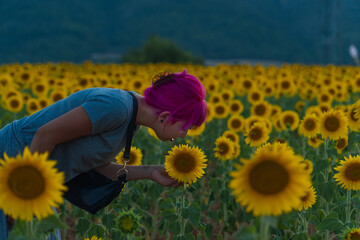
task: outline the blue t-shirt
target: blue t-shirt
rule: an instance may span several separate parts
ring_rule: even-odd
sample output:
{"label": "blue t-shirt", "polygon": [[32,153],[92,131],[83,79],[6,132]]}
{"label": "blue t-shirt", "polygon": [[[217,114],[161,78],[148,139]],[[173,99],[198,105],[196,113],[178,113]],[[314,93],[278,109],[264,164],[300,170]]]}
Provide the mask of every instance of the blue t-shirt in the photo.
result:
{"label": "blue t-shirt", "polygon": [[[57,160],[57,168],[61,171],[65,172],[65,180],[68,181],[81,173],[113,161],[117,154],[125,147],[126,139],[126,131],[131,119],[133,108],[133,103],[132,96],[127,92],[119,89],[103,88],[89,88],[72,94],[65,98],[31,115],[15,121],[3,128],[0,132],[0,137],[6,135],[7,139],[5,144],[17,144],[17,152],[10,153],[14,150],[14,146],[10,147],[3,147],[3,151],[10,150],[9,156],[21,153],[26,145],[30,146],[33,137],[38,128],[50,121],[58,117],[79,106],[83,107],[87,113],[91,121],[92,127],[92,134],[87,136],[56,145],[49,159]],[[6,140],[0,139],[2,143]],[[138,125],[136,131],[140,128]]]}

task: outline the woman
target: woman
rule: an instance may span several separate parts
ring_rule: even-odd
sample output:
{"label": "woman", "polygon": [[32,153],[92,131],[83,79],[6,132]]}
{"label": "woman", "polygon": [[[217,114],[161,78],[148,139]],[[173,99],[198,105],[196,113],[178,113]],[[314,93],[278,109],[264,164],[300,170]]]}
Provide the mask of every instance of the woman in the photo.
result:
{"label": "woman", "polygon": [[[206,93],[204,87],[197,78],[184,71],[180,73],[165,73],[157,75],[153,80],[153,84],[144,91],[144,96],[131,92],[127,92],[119,89],[101,88],[92,88],[79,91],[39,111],[32,115],[13,122],[5,126],[0,132],[0,155],[6,152],[8,156],[15,156],[23,151],[24,147],[29,145],[32,152],[49,152],[49,158],[57,161],[57,168],[65,173],[65,182],[70,183],[80,175],[94,169],[108,178],[116,180],[123,166],[113,162],[118,153],[125,147],[127,136],[126,132],[131,121],[131,116],[135,115],[135,134],[140,125],[152,128],[161,141],[172,141],[180,136],[184,139],[190,126],[199,126],[205,121],[207,110],[205,99]],[[178,187],[182,184],[168,176],[163,165],[157,166],[127,166],[127,181],[143,179],[150,179],[164,186]],[[1,210],[0,219],[0,229],[3,233],[0,240],[6,239],[4,231],[4,215]],[[132,111],[137,104],[137,111]]]}

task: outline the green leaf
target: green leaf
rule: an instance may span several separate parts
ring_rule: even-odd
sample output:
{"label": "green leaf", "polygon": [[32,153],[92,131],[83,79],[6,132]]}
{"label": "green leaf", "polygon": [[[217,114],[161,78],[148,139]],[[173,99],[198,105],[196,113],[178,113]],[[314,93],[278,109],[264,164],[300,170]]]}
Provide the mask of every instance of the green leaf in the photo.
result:
{"label": "green leaf", "polygon": [[195,240],[195,238],[193,234],[189,233],[190,234],[186,234],[185,237],[186,240]]}
{"label": "green leaf", "polygon": [[101,217],[103,225],[106,226],[107,229],[111,229],[114,225],[115,223],[115,216],[112,214],[105,214]]}
{"label": "green leaf", "polygon": [[308,240],[308,235],[304,232],[300,233],[297,233],[295,234],[293,239],[296,240]]}
{"label": "green leaf", "polygon": [[189,207],[190,212],[189,219],[191,223],[195,226],[197,226],[199,222],[201,214],[200,207],[198,203],[197,202],[193,202]]}
{"label": "green leaf", "polygon": [[326,216],[324,220],[317,226],[317,229],[321,231],[322,230],[327,230],[334,231],[342,229],[344,225],[339,219],[338,214],[334,212],[332,212],[327,216]]}
{"label": "green leaf", "polygon": [[169,228],[170,232],[172,232],[174,236],[178,235],[180,231],[180,225],[178,221],[174,221],[169,223]]}
{"label": "green leaf", "polygon": [[50,216],[44,219],[40,220],[37,224],[37,232],[42,233],[48,234],[48,233],[52,232],[57,229],[65,229],[66,227],[61,221],[57,215],[50,215]]}
{"label": "green leaf", "polygon": [[230,190],[227,188],[224,189],[223,188],[220,194],[221,198],[222,201],[226,203],[229,202]]}
{"label": "green leaf", "polygon": [[205,232],[208,239],[209,238],[210,240],[210,238],[213,234],[213,228],[212,224],[208,224],[210,223],[206,224]]}
{"label": "green leaf", "polygon": [[175,209],[165,209],[167,210],[163,210],[161,213],[161,216],[166,220],[172,222],[172,221],[176,221],[178,218],[177,214],[176,213]]}
{"label": "green leaf", "polygon": [[166,209],[170,209],[174,208],[174,203],[172,199],[168,198],[169,199],[163,199],[160,201],[159,208],[163,210]]}
{"label": "green leaf", "polygon": [[75,227],[77,233],[80,233],[78,234],[83,235],[89,230],[91,223],[87,218],[80,218],[78,221],[78,222]]}
{"label": "green leaf", "polygon": [[9,235],[8,240],[28,240],[26,228],[26,222],[21,220],[16,220],[13,228]]}
{"label": "green leaf", "polygon": [[188,208],[190,207],[186,207],[186,208],[181,209],[181,216],[185,219],[187,219],[191,213],[190,209]]}
{"label": "green leaf", "polygon": [[104,238],[105,236],[105,230],[103,226],[98,224],[93,224],[89,231],[89,236],[97,236],[99,238]]}

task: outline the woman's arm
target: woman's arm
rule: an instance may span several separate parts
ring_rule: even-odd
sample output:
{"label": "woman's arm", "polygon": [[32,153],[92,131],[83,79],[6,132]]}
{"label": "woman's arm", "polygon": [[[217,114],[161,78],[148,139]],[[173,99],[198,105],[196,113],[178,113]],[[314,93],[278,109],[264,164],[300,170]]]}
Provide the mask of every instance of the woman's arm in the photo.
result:
{"label": "woman's arm", "polygon": [[[183,185],[183,183],[179,182],[168,175],[163,165],[145,165],[133,166],[129,165],[125,168],[128,170],[127,179],[129,181],[131,181],[143,179],[147,179],[152,180],[164,186],[177,187]],[[113,180],[117,180],[117,174],[118,170],[122,169],[124,166],[119,164],[112,162],[108,164],[97,168],[95,170]]]}
{"label": "woman's arm", "polygon": [[90,119],[85,110],[80,106],[45,124],[38,129],[35,134],[31,143],[30,148],[31,152],[36,152],[42,153],[48,151],[50,155],[57,144],[68,141],[85,136],[87,136],[91,134],[92,127]]}

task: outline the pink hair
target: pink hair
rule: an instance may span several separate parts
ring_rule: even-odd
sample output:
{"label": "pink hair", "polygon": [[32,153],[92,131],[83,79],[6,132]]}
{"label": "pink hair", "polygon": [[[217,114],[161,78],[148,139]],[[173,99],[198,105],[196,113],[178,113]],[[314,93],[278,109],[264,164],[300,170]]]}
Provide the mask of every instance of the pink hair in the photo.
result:
{"label": "pink hair", "polygon": [[201,83],[195,76],[188,74],[185,69],[182,73],[174,73],[173,80],[158,87],[151,86],[145,89],[144,93],[145,101],[150,105],[158,109],[157,115],[164,111],[169,111],[170,113],[169,120],[173,123],[180,121],[184,121],[184,125],[180,128],[183,130],[189,129],[192,125],[199,126],[205,121],[207,113],[207,107],[205,99],[206,95],[206,91],[204,87]]}

